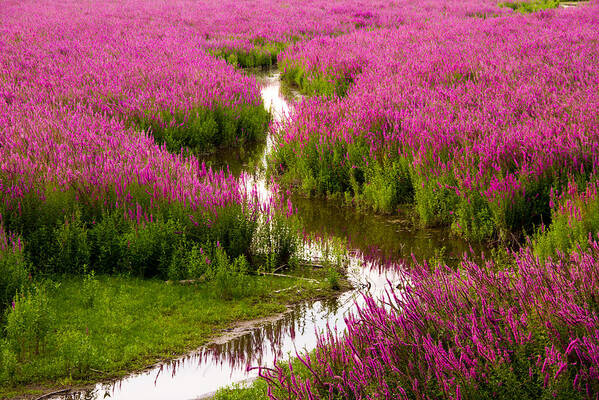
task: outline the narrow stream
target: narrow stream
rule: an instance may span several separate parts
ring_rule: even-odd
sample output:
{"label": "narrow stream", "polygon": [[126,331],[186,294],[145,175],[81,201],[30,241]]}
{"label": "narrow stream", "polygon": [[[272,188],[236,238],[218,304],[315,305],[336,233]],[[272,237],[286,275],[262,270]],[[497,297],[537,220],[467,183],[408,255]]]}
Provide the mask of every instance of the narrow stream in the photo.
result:
{"label": "narrow stream", "polygon": [[[316,331],[323,331],[328,325],[343,330],[344,316],[363,301],[360,288],[343,294],[333,300],[308,302],[289,309],[286,313],[266,320],[256,326],[248,326],[227,332],[222,340],[176,360],[157,365],[142,373],[132,375],[113,383],[100,383],[91,388],[73,392],[53,399],[170,399],[181,400],[207,398],[217,390],[233,383],[249,382],[256,377],[257,371],[247,371],[247,366],[272,365],[275,360],[295,355],[295,351],[310,350],[316,346]],[[384,268],[385,262],[409,259],[413,253],[418,259],[440,253],[455,259],[468,249],[465,243],[455,239],[447,240],[447,231],[413,230],[407,220],[398,217],[390,218],[362,213],[333,202],[295,197],[293,202],[308,231],[324,236],[334,236],[347,239],[353,249],[350,262],[351,278],[377,298],[384,295],[387,282],[397,283],[402,280],[393,270]],[[252,149],[246,149],[208,160],[215,167],[227,165],[234,174],[261,169],[272,146],[272,139],[269,135],[265,144]],[[272,72],[260,78],[265,106],[271,109],[275,118],[283,118],[289,111],[289,104],[300,98],[290,90],[282,90],[278,72]],[[263,191],[269,191],[262,173],[256,171],[251,179]]]}

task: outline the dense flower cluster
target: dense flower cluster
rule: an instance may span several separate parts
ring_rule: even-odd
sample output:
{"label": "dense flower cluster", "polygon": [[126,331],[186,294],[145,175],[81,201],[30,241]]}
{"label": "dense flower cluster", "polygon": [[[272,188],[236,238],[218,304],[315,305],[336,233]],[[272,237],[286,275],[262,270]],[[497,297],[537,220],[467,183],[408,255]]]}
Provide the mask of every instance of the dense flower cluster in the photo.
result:
{"label": "dense flower cluster", "polygon": [[413,202],[424,224],[452,224],[456,231],[474,238],[488,237],[502,230],[519,230],[524,226],[550,220],[550,191],[563,191],[569,180],[579,176],[588,181],[597,172],[599,149],[599,92],[597,47],[599,19],[595,2],[572,10],[550,10],[528,15],[511,15],[485,19],[448,16],[419,25],[415,23],[391,29],[358,32],[336,38],[320,38],[288,48],[279,58],[289,78],[317,93],[329,83],[339,95],[316,98],[299,105],[293,117],[281,127],[275,166],[293,182],[301,180],[305,190],[324,194],[346,191],[357,200],[363,199],[377,210],[391,212],[400,202]]}
{"label": "dense flower cluster", "polygon": [[383,399],[484,398],[581,398],[594,399],[599,390],[599,321],[597,311],[599,244],[591,240],[588,249],[542,263],[528,248],[517,254],[513,265],[499,265],[492,262],[475,262],[464,259],[457,271],[445,266],[418,265],[405,272],[411,280],[403,289],[390,291],[386,305],[367,297],[367,303],[346,319],[347,331],[343,336],[330,331],[320,337],[317,349],[309,355],[300,356],[303,365],[294,372],[294,364],[261,371],[271,385],[270,394],[272,399],[379,398]]}
{"label": "dense flower cluster", "polygon": [[230,256],[249,255],[256,241],[256,228],[263,215],[287,211],[287,204],[260,201],[258,192],[225,171],[214,171],[190,154],[264,138],[270,117],[262,104],[257,80],[210,54],[207,37],[200,30],[179,20],[190,3],[105,2],[91,6],[78,2],[12,2],[5,2],[0,10],[0,138],[0,213],[5,228],[22,236],[28,257],[36,269],[63,272],[80,272],[90,263],[103,273],[125,269],[146,275],[165,274],[174,256],[197,242],[201,245],[222,244]]}
{"label": "dense flower cluster", "polygon": [[531,229],[530,245],[517,253],[488,262],[464,259],[457,269],[441,265],[417,264],[404,272],[410,283],[390,290],[385,302],[369,297],[347,321],[347,330],[340,335],[333,329],[320,336],[317,349],[289,364],[262,370],[272,399],[390,398],[451,399],[512,398],[596,398],[599,391],[599,336],[597,272],[599,268],[597,178],[599,163],[599,110],[598,3],[592,2],[571,10],[546,10],[529,15],[505,14],[482,19],[480,14],[459,15],[450,13],[427,19],[414,18],[402,26],[356,32],[337,37],[319,37],[289,47],[278,56],[284,78],[315,97],[298,105],[289,119],[280,125],[278,140],[271,167],[284,181],[306,192],[324,195],[344,194],[348,202],[365,203],[379,211],[393,212],[400,203],[413,203],[424,225],[450,225],[458,234],[481,239],[504,232]]}

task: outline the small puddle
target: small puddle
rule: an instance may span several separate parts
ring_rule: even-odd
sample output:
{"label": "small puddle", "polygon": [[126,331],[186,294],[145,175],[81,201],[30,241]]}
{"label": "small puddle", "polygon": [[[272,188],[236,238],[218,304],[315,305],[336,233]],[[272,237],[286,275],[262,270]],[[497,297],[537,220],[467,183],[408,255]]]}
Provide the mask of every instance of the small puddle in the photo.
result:
{"label": "small puddle", "polygon": [[[376,298],[383,298],[389,281],[394,285],[402,282],[402,277],[395,273],[393,268],[387,268],[390,260],[411,259],[411,253],[420,258],[443,253],[455,259],[467,250],[467,245],[460,240],[448,239],[447,231],[413,230],[404,218],[390,218],[362,213],[329,201],[295,197],[293,202],[308,232],[347,239],[354,250],[350,258],[350,277],[360,289],[346,292],[334,299],[309,302],[292,307],[286,313],[266,319],[257,324],[245,324],[224,334],[220,340],[184,357],[157,365],[148,370],[111,383],[100,383],[90,388],[55,397],[53,399],[102,399],[109,398],[122,400],[135,399],[178,399],[182,400],[206,398],[219,389],[234,383],[250,382],[258,375],[256,370],[248,371],[248,367],[271,366],[275,361],[295,355],[296,351],[310,350],[316,347],[316,330],[321,332],[329,326],[343,331],[345,316],[363,302],[363,294],[367,291]],[[272,146],[272,138],[268,136],[266,143],[251,149],[227,153],[224,157],[210,159],[214,168],[228,165],[232,173],[239,174],[252,168],[257,169],[246,182],[260,187],[259,191],[269,192],[261,169]],[[271,109],[275,118],[281,120],[289,111],[289,104],[300,97],[287,90],[282,94],[278,72],[273,72],[260,78],[265,106]]]}

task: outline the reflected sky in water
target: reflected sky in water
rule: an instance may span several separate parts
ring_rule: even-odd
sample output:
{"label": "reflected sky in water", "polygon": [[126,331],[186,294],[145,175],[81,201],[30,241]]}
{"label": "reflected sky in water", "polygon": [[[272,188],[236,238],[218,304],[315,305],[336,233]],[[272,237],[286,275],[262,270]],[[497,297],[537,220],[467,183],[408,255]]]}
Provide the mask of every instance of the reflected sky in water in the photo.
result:
{"label": "reflected sky in water", "polygon": [[[219,389],[233,383],[250,381],[258,375],[256,370],[248,371],[248,367],[271,366],[274,362],[316,347],[316,331],[323,332],[329,326],[344,330],[344,317],[363,301],[363,295],[367,289],[375,298],[383,297],[389,281],[395,286],[403,280],[388,263],[402,263],[402,259],[410,260],[413,253],[417,258],[428,257],[444,247],[449,259],[457,260],[468,247],[464,242],[448,237],[447,231],[415,230],[405,218],[391,218],[362,213],[330,201],[294,197],[293,202],[308,232],[326,236],[334,236],[346,239],[354,249],[350,262],[351,278],[360,289],[344,293],[335,299],[309,302],[291,308],[282,315],[251,329],[237,330],[228,333],[229,340],[209,345],[192,354],[154,367],[142,373],[133,375],[113,383],[101,383],[92,388],[56,397],[54,399],[100,399],[109,398],[122,400],[145,399],[195,399],[205,397]],[[227,151],[225,155],[213,156],[206,160],[219,169],[228,164],[232,172],[236,174],[263,164],[272,144],[270,136],[266,143],[237,151]],[[287,89],[282,92],[278,72],[259,77],[265,106],[272,111],[274,118],[279,119],[289,112],[288,101],[299,98]],[[260,186],[263,191],[268,190],[262,174],[254,174],[253,183]]]}

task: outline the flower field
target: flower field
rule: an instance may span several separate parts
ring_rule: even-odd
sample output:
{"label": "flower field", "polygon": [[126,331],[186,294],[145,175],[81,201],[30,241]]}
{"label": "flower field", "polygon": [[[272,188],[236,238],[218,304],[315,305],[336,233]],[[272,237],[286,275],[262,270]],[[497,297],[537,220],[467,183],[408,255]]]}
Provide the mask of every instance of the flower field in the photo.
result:
{"label": "flower field", "polygon": [[411,280],[401,290],[390,292],[384,305],[371,299],[346,321],[348,326],[346,335],[342,336],[332,331],[320,336],[317,349],[312,354],[299,356],[300,362],[260,372],[269,383],[271,399],[380,398],[384,399],[441,398],[461,399],[568,398],[595,399],[599,390],[599,337],[597,309],[597,272],[599,244],[591,240],[588,250],[573,253],[545,263],[538,260],[529,249],[519,252],[511,265],[501,265],[490,261],[479,263],[464,259],[456,271],[442,265],[418,265],[407,272]]}
{"label": "flower field", "polygon": [[[347,319],[347,331],[320,333],[317,348],[293,361],[262,369],[265,399],[360,399],[599,398],[599,198],[599,3],[594,0],[566,9],[556,0],[499,3],[494,0],[406,0],[212,1],[170,0],[33,1],[0,0],[0,312],[0,385],[31,384],[37,379],[84,377],[94,365],[125,368],[117,353],[85,350],[101,343],[102,335],[89,337],[89,326],[75,322],[53,329],[47,303],[59,304],[55,315],[68,315],[61,305],[60,282],[65,282],[82,315],[93,312],[96,303],[110,311],[112,294],[127,286],[133,299],[136,286],[145,293],[140,305],[168,319],[170,299],[180,295],[199,296],[187,304],[186,316],[214,296],[216,310],[233,310],[226,301],[238,301],[239,311],[210,326],[210,314],[196,320],[203,340],[241,314],[245,319],[276,308],[281,294],[260,307],[271,285],[257,274],[299,264],[301,219],[286,196],[296,191],[309,197],[327,197],[370,212],[396,216],[401,209],[421,229],[447,229],[447,235],[494,246],[491,259],[464,258],[458,267],[448,267],[433,254],[426,260],[386,265],[407,277],[405,286],[389,287],[386,299],[370,298]],[[241,153],[270,136],[266,157],[269,186],[258,167],[237,177],[226,169],[213,169],[206,159],[235,149]],[[260,72],[275,66],[287,86],[304,94],[281,121],[262,101]],[[182,320],[171,320],[172,348],[188,348],[191,341],[177,334]],[[129,363],[154,356],[135,346],[126,352]],[[199,284],[202,290],[162,287],[166,280]],[[153,291],[163,291],[164,310],[153,310]],[[152,336],[150,349],[163,357],[164,343]],[[328,280],[339,289],[339,272],[327,266]],[[110,325],[95,312],[94,327]],[[60,355],[56,342],[72,350],[70,355]],[[111,354],[109,358],[80,358],[87,354]],[[123,302],[120,313],[127,315],[132,308]],[[308,277],[315,294],[321,284]],[[35,363],[45,356],[43,373]]]}
{"label": "flower field", "polygon": [[566,191],[569,182],[592,182],[597,171],[598,109],[597,7],[592,5],[573,11],[547,11],[526,15],[512,15],[493,18],[448,17],[429,22],[419,30],[417,24],[406,24],[399,28],[360,32],[335,38],[316,39],[289,48],[280,56],[284,75],[309,93],[322,95],[298,106],[296,114],[281,127],[273,170],[307,193],[326,195],[339,194],[381,212],[394,212],[400,204],[413,204],[423,226],[446,225],[467,238],[484,239],[526,230],[551,220],[550,194]]}
{"label": "flower field", "polygon": [[283,78],[314,97],[298,105],[293,116],[281,125],[271,167],[274,174],[306,194],[342,197],[349,203],[387,213],[411,203],[422,226],[451,226],[453,233],[472,239],[505,238],[520,231],[533,235],[523,249],[488,262],[464,259],[457,268],[417,262],[404,271],[409,283],[390,291],[382,303],[367,296],[367,303],[346,320],[348,326],[343,335],[334,330],[321,334],[317,349],[289,363],[261,371],[271,399],[379,398],[384,399],[580,398],[596,399],[599,392],[597,349],[599,345],[597,282],[597,179],[599,131],[598,14],[597,2],[572,10],[547,10],[525,15],[446,15],[426,21],[416,18],[400,27],[361,31],[334,38],[317,38],[288,47],[279,57]]}

